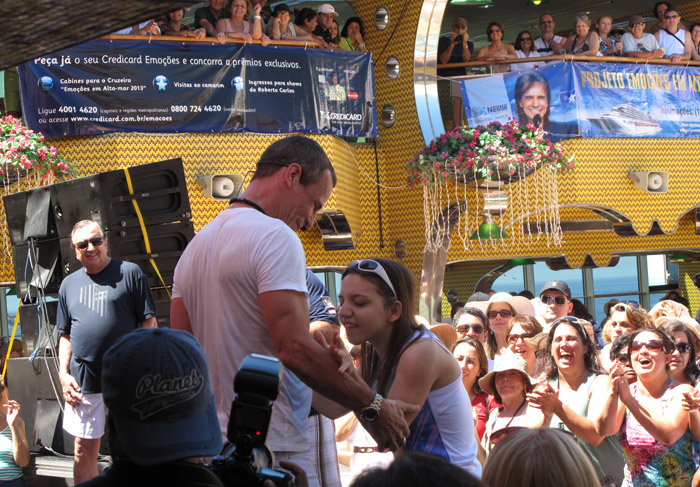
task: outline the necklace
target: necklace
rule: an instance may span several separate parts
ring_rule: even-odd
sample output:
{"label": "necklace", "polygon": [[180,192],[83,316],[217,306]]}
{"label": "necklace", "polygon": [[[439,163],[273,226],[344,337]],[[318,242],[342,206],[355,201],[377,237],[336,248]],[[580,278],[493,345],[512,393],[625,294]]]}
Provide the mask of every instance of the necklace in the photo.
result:
{"label": "necklace", "polygon": [[230,204],[233,204],[239,202],[239,203],[243,203],[250,206],[263,214],[267,216],[267,214],[260,205],[252,201],[242,197],[238,197],[230,200]]}

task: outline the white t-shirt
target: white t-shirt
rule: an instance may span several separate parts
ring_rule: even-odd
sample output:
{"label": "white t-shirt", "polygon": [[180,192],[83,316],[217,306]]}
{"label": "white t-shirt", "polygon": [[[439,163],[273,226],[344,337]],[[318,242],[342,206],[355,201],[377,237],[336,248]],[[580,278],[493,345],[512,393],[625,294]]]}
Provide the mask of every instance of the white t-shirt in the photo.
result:
{"label": "white t-shirt", "polygon": [[625,33],[622,37],[623,53],[632,52],[651,52],[658,49],[659,45],[654,35],[647,33],[643,33],[642,39],[636,39],[632,33]]}
{"label": "white t-shirt", "polygon": [[[188,314],[194,335],[203,347],[208,361],[211,381],[222,435],[225,439],[233,395],[233,379],[244,358],[251,353],[278,356],[263,318],[259,297],[261,293],[280,290],[290,290],[307,293],[304,250],[297,235],[281,220],[271,218],[252,208],[228,208],[202,229],[188,245],[178,262],[174,275],[173,298],[182,298]],[[311,389],[306,386],[289,370],[285,369],[279,396],[275,401],[266,444],[274,451],[307,451],[306,419],[311,405]]]}
{"label": "white t-shirt", "polygon": [[[541,62],[529,62],[525,63],[515,63],[511,64],[511,72],[521,72],[535,69],[540,66],[544,66],[545,63]],[[525,55],[521,50],[516,50],[516,54],[519,59],[527,59],[539,57],[541,54],[536,51],[531,51],[527,57]]]}

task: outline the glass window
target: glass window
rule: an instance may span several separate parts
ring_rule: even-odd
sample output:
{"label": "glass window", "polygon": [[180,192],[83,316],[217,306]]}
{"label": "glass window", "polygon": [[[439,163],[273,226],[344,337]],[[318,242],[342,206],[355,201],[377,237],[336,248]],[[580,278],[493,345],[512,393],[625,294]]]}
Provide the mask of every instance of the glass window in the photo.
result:
{"label": "glass window", "polygon": [[524,281],[523,266],[518,266],[509,270],[496,279],[492,285],[492,289],[499,292],[518,293],[525,289]]}
{"label": "glass window", "polygon": [[595,268],[592,270],[594,282],[594,293],[596,296],[603,295],[614,295],[624,293],[639,293],[639,284],[637,262],[637,258],[633,256],[626,257],[621,257],[617,265],[613,267],[609,267]]}
{"label": "glass window", "polygon": [[566,282],[570,289],[574,298],[580,298],[584,296],[583,277],[581,269],[567,269],[555,271],[548,268],[545,262],[537,262],[534,265],[535,295],[539,295],[540,290],[545,283],[552,280],[560,280]]}
{"label": "glass window", "polygon": [[[649,286],[666,285],[666,259],[664,255],[650,255],[646,257],[647,261],[648,275],[648,282]],[[675,264],[676,270],[677,273],[677,264]]]}
{"label": "glass window", "polygon": [[606,303],[612,299],[616,299],[619,301],[634,301],[638,303],[640,302],[640,296],[637,294],[631,294],[627,295],[622,295],[611,297],[596,297],[594,301],[595,301],[595,318],[598,323],[602,323],[606,316],[604,307]]}

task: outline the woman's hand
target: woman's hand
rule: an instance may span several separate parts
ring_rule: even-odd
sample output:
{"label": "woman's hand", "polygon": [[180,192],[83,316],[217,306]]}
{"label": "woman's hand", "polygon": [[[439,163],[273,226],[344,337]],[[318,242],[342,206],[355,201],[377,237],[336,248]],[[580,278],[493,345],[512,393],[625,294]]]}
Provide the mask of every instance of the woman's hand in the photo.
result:
{"label": "woman's hand", "polygon": [[548,415],[555,414],[562,407],[562,403],[558,397],[557,391],[554,390],[549,383],[544,382],[535,387],[535,389],[530,393],[526,395],[530,405],[537,409],[541,410],[543,414]]}
{"label": "woman's hand", "polygon": [[10,400],[1,407],[6,408],[6,413],[7,421],[8,425],[12,428],[17,420],[22,421],[19,417],[20,406],[18,402],[14,400]]}
{"label": "woman's hand", "polygon": [[262,7],[258,2],[253,8],[254,17],[255,16],[260,16],[260,13],[262,9]]}
{"label": "woman's hand", "polygon": [[236,34],[232,34],[232,37],[244,40],[245,43],[252,43],[252,37],[250,34],[242,33],[234,33]]}
{"label": "woman's hand", "polygon": [[316,341],[330,352],[332,357],[339,364],[338,372],[343,373],[347,373],[352,376],[355,369],[352,359],[341,338],[338,330],[334,330],[332,344],[329,344],[323,334],[319,329],[314,332],[314,337]]}
{"label": "woman's hand", "polygon": [[200,40],[206,37],[206,29],[202,28],[198,28],[193,31],[193,37],[195,37],[195,39]]}
{"label": "woman's hand", "polygon": [[683,392],[682,404],[685,411],[692,411],[700,409],[700,391],[696,390],[692,392]]}
{"label": "woman's hand", "polygon": [[270,42],[270,37],[264,34],[262,34],[261,41],[261,45],[263,46],[267,46]]}
{"label": "woman's hand", "polygon": [[216,37],[217,39],[221,44],[225,44],[226,42],[227,36],[225,32],[217,32]]}

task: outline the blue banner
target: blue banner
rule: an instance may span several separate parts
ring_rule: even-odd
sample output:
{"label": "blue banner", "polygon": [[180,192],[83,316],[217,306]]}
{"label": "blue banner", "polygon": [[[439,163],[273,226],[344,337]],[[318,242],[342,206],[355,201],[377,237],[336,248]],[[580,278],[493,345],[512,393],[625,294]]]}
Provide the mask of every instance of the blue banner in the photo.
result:
{"label": "blue banner", "polygon": [[469,126],[484,125],[494,120],[504,122],[511,118],[543,128],[551,139],[558,140],[574,136],[595,137],[700,137],[700,68],[668,65],[627,64],[619,63],[561,62],[523,73],[510,73],[461,81],[461,87]]}
{"label": "blue banner", "polygon": [[24,64],[19,69],[24,117],[28,126],[51,137],[96,134],[117,131],[157,132],[194,132],[321,133],[341,136],[377,138],[378,133],[374,86],[374,75],[371,55],[286,46],[194,43],[98,39]]}

